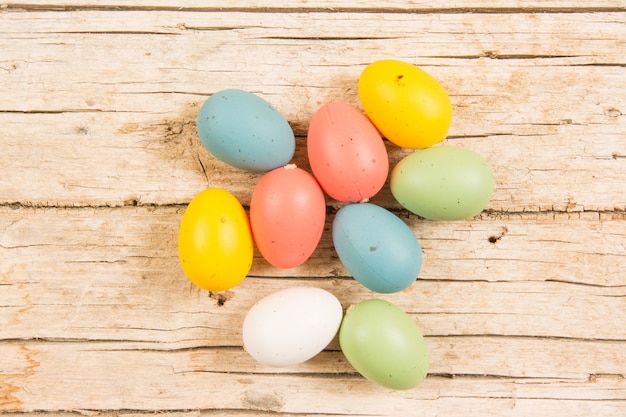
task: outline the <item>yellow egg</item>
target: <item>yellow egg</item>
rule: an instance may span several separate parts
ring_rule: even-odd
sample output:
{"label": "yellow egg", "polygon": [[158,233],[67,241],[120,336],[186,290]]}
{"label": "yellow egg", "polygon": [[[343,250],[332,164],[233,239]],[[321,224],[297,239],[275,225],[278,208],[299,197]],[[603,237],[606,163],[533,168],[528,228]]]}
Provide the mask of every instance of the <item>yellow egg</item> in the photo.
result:
{"label": "yellow egg", "polygon": [[366,67],[359,78],[358,87],[360,101],[366,114],[384,137],[400,147],[414,149],[424,148],[434,145],[444,139],[450,126],[452,117],[452,106],[449,96],[436,79],[423,70],[409,63],[396,60],[381,60],[372,63]]}
{"label": "yellow egg", "polygon": [[189,204],[181,220],[178,238],[179,257],[183,271],[191,282],[204,289],[211,291],[222,291],[234,287],[244,279],[251,268],[253,255],[253,242],[249,219],[244,209],[237,199],[227,191],[219,188],[209,188],[199,193]]}

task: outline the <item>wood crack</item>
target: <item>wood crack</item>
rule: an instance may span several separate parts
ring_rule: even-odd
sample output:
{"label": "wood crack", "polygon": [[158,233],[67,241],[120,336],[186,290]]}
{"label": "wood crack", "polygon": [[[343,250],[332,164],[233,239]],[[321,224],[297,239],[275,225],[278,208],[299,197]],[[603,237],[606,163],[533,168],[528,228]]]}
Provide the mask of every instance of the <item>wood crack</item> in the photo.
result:
{"label": "wood crack", "polygon": [[313,41],[359,41],[382,40],[389,40],[400,39],[397,37],[360,37],[346,36],[342,37],[326,36],[306,36],[302,37],[290,36],[266,36],[259,39],[291,40],[300,41],[300,40]]}

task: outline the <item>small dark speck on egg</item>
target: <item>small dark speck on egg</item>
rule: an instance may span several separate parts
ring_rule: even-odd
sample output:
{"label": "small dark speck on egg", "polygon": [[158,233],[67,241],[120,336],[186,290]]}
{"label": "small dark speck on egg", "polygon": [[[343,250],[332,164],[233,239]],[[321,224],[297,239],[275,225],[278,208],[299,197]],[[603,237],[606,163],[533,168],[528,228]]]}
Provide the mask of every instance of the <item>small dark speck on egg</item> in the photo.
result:
{"label": "small dark speck on egg", "polygon": [[375,246],[370,246],[370,249],[369,247],[370,252],[373,252],[377,250],[377,247]]}

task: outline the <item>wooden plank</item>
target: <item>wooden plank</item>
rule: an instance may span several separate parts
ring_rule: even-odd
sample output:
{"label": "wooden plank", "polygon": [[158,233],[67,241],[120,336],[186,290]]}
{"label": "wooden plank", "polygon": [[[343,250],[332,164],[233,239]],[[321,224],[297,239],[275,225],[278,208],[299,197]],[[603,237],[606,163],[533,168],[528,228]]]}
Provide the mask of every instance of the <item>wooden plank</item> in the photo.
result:
{"label": "wooden plank", "polygon": [[[181,347],[240,345],[240,321],[252,304],[268,293],[292,285],[315,285],[335,293],[344,306],[375,296],[350,277],[335,255],[329,230],[332,214],[319,246],[312,258],[299,268],[283,270],[270,266],[257,254],[249,277],[240,285],[220,297],[192,286],[183,275],[177,259],[176,234],[183,207],[129,207],[122,209],[1,209],[0,272],[3,339],[34,338],[155,341]],[[626,287],[623,280],[626,227],[623,216],[576,213],[565,215],[492,216],[476,221],[454,222],[425,222],[412,215],[405,219],[422,243],[425,262],[418,281],[405,292],[384,296],[412,314],[427,335],[492,335],[554,337],[611,340],[626,339]]]}
{"label": "wooden plank", "polygon": [[[239,87],[262,93],[284,112],[299,134],[305,134],[308,118],[320,104],[335,99],[341,99],[357,104],[356,81],[363,66],[375,58],[364,61],[360,51],[373,49],[380,50],[380,58],[391,56],[408,60],[429,70],[449,91],[458,113],[450,135],[483,135],[487,133],[523,133],[514,129],[519,125],[590,124],[618,120],[624,106],[621,82],[624,47],[618,40],[626,34],[618,13],[602,14],[602,24],[611,30],[599,38],[596,29],[598,15],[590,13],[568,18],[532,15],[451,15],[446,19],[406,14],[393,14],[376,22],[376,37],[371,37],[371,14],[340,14],[341,18],[330,20],[323,14],[290,14],[284,19],[272,19],[271,14],[262,15],[263,26],[259,27],[257,14],[202,14],[155,13],[149,20],[140,12],[128,12],[111,20],[112,12],[75,12],[63,19],[56,13],[39,13],[36,27],[19,12],[0,15],[6,28],[0,58],[11,82],[3,83],[1,108],[6,111],[42,112],[111,111],[166,113],[181,102],[200,101],[213,92],[225,87]],[[549,28],[529,36],[525,30],[529,25]],[[346,51],[330,63],[327,58],[340,46]],[[124,54],[112,60],[110,55],[121,44],[125,45]],[[587,107],[572,108],[570,101],[555,105],[565,97]],[[70,78],[57,78],[58,73],[73,74]],[[414,29],[407,34],[405,28],[408,24]],[[315,28],[317,32],[306,32],[305,28]],[[41,45],[33,51],[32,44]]]}
{"label": "wooden plank", "polygon": [[[204,293],[198,294],[186,286],[184,281],[178,281],[178,286],[158,286],[157,282],[141,285],[132,283],[125,286],[114,282],[108,284],[68,282],[55,288],[51,286],[22,284],[3,288],[3,339],[41,338],[48,339],[137,340],[155,341],[173,346],[190,347],[201,345],[220,346],[240,345],[241,323],[247,311],[261,296],[286,287],[311,285],[327,289],[338,297],[345,306],[370,298],[385,298],[408,311],[427,335],[468,335],[477,334],[534,337],[551,337],[614,340],[624,340],[626,335],[624,323],[624,290],[582,291],[565,284],[548,285],[499,283],[481,284],[473,282],[442,284],[422,280],[410,291],[392,297],[368,293],[354,282],[338,284],[324,280],[311,281],[294,278],[277,282],[273,280],[248,278],[245,284],[221,296]],[[166,294],[176,294],[176,298],[168,299]]]}
{"label": "wooden plank", "polygon": [[[195,126],[196,104],[181,109],[180,115],[171,114],[172,118],[140,114],[100,113],[25,114],[0,114],[0,121],[12,134],[0,138],[4,152],[0,153],[0,201],[5,204],[17,203],[36,206],[113,206],[143,204],[186,204],[200,191],[210,185],[230,190],[244,205],[249,203],[253,187],[260,175],[235,169],[217,160],[202,147],[196,135]],[[511,212],[540,211],[624,210],[626,206],[626,184],[623,178],[626,161],[626,141],[620,141],[621,122],[607,129],[593,124],[584,126],[560,125],[538,127],[539,132],[524,134],[491,134],[487,131],[482,138],[460,137],[446,140],[447,145],[467,147],[481,154],[492,167],[496,181],[496,189],[487,209]],[[386,185],[372,201],[384,206],[400,209]],[[305,139],[299,138],[293,162],[308,170]],[[388,144],[391,166],[395,165],[408,152]],[[330,205],[339,206],[336,202],[328,199]]]}
{"label": "wooden plank", "polygon": [[[356,374],[338,352],[327,352],[298,367],[285,369],[267,368],[255,364],[241,349],[221,350],[206,349],[175,351],[143,349],[138,345],[85,343],[40,343],[0,344],[2,368],[11,372],[1,376],[11,393],[3,398],[14,401],[4,409],[37,410],[81,409],[94,410],[127,409],[151,410],[226,409],[299,413],[391,415],[405,415],[412,410],[421,410],[426,416],[435,411],[453,415],[478,407],[478,401],[488,410],[509,409],[516,415],[523,415],[535,406],[555,409],[562,404],[597,411],[604,410],[612,415],[623,406],[626,383],[620,373],[626,373],[626,364],[619,345],[589,342],[565,343],[532,340],[460,338],[428,339],[432,357],[432,374],[417,390],[393,391],[375,386]],[[479,374],[452,378],[437,376],[437,372],[455,370],[474,369]],[[492,370],[538,377],[525,379],[517,377],[487,376],[481,374]],[[517,356],[518,360],[500,364],[505,351]],[[560,376],[549,378],[555,369]],[[605,369],[605,373],[588,375]]]}
{"label": "wooden plank", "polygon": [[8,0],[3,3],[7,7],[28,9],[33,8],[44,8],[59,9],[76,7],[85,8],[139,8],[146,9],[160,8],[201,10],[212,9],[226,10],[230,9],[263,10],[271,9],[276,11],[296,9],[326,9],[330,11],[345,10],[408,10],[461,11],[502,10],[525,11],[523,10],[554,11],[596,10],[609,9],[613,10],[626,8],[626,4],[621,0],[584,0],[573,2],[569,0],[500,0],[495,6],[493,2],[486,0],[468,0],[448,1],[443,5],[433,1],[415,0],[395,0],[375,1],[359,0],[348,3],[337,0],[287,0],[273,1],[271,6],[263,5],[253,0],[237,0],[229,1],[226,6],[221,2],[211,1],[189,0],[182,5],[171,0],[144,0],[134,1],[130,4],[124,1],[102,1],[97,3],[87,0],[69,0],[58,2],[43,0],[32,0],[26,1]]}
{"label": "wooden plank", "polygon": [[[363,61],[362,50],[376,50],[384,57],[392,56],[425,66],[456,96],[455,84],[467,81],[459,86],[485,89],[498,83],[493,74],[477,74],[468,70],[459,73],[458,68],[481,64],[481,73],[491,67],[495,60],[522,59],[522,65],[534,67],[623,64],[624,47],[620,40],[626,32],[619,13],[541,14],[485,14],[416,15],[408,13],[373,14],[369,13],[341,13],[329,20],[326,13],[290,13],[279,17],[270,13],[219,13],[76,11],[66,12],[0,13],[3,24],[5,69],[16,83],[37,80],[30,88],[54,85],[66,94],[50,95],[40,102],[39,108],[62,107],[54,101],[72,99],[71,93],[86,82],[101,86],[89,92],[94,103],[86,105],[84,97],[69,109],[106,110],[106,103],[94,99],[97,92],[131,93],[142,92],[183,91],[204,95],[226,80],[244,85],[252,82],[255,90],[270,95],[276,94],[273,88],[285,86],[302,88],[294,92],[297,97],[305,92],[304,87],[317,87],[329,90],[346,76],[356,75],[371,59]],[[53,76],[60,69],[74,74],[70,81]],[[329,52],[342,47],[342,54],[329,61]],[[20,79],[39,70],[41,78]],[[475,76],[489,77],[488,82],[476,83]],[[17,100],[13,110],[29,107]],[[505,81],[522,83],[521,75]],[[569,88],[588,88],[579,82]],[[121,53],[116,47],[122,43],[126,46]],[[116,51],[117,59],[109,59],[112,51]],[[107,84],[99,83],[106,74]],[[24,48],[27,44],[43,48]],[[444,73],[447,66],[456,70]],[[602,25],[603,30],[598,34],[597,25]],[[533,63],[532,58],[543,58]]]}
{"label": "wooden plank", "polygon": [[[109,367],[111,379],[132,371],[127,365],[131,363],[144,372],[151,372],[147,368],[155,366],[168,374],[167,378],[173,378],[178,375],[207,373],[243,375],[248,374],[275,376],[279,375],[290,376],[346,377],[354,380],[361,378],[338,350],[326,350],[305,363],[290,367],[278,368],[259,364],[240,347],[220,348],[203,347],[171,350],[160,344],[137,342],[69,342],[57,341],[56,343],[36,342],[2,343],[2,366],[12,375],[28,374],[30,368],[37,367],[40,375],[55,375],[54,369],[72,369],[71,362],[80,361],[74,373],[96,381]],[[533,338],[508,338],[484,336],[448,337],[426,336],[430,357],[429,375],[434,378],[441,377],[499,377],[503,379],[540,378],[570,381],[587,381],[599,375],[612,375],[616,378],[626,372],[626,363],[621,353],[625,342],[587,341],[573,340],[567,341]],[[108,409],[103,403],[93,409]],[[128,379],[126,383],[134,383],[133,379]],[[145,380],[155,380],[153,376]]]}

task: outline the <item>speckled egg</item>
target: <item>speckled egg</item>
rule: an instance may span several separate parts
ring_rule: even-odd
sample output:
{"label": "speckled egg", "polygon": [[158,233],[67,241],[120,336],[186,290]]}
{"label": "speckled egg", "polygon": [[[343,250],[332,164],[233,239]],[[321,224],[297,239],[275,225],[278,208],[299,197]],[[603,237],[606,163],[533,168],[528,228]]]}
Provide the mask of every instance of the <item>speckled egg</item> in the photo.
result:
{"label": "speckled egg", "polygon": [[285,118],[277,109],[264,99],[252,93],[237,89],[228,89],[217,92],[207,99],[201,108],[197,117],[197,127],[198,135],[202,143],[216,158],[237,168],[253,171],[268,171],[289,163],[295,153],[295,139],[293,131]]}
{"label": "speckled egg", "polygon": [[416,279],[420,271],[422,263],[422,257],[421,246],[413,232],[404,221],[391,212],[382,207],[369,203],[357,203],[343,206],[336,214],[332,227],[332,236],[335,249],[341,261],[350,274],[364,286],[373,291],[381,293],[393,293],[408,288]]}

